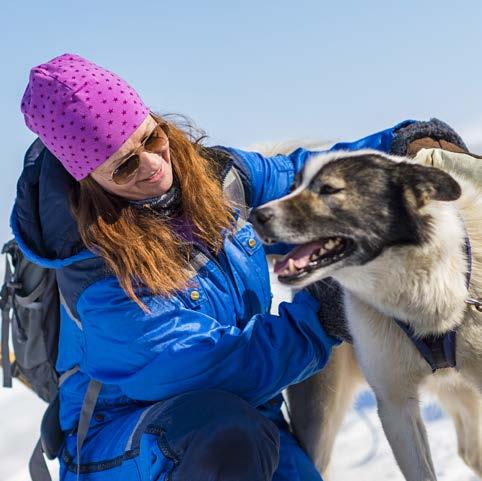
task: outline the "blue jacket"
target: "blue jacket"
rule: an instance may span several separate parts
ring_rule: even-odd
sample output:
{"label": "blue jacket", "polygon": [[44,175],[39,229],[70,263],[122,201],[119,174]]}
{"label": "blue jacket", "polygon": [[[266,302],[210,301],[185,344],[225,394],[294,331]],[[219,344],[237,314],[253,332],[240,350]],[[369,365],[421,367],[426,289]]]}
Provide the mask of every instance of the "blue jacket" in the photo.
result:
{"label": "blue jacket", "polygon": [[[106,271],[104,262],[83,246],[68,206],[68,196],[73,180],[49,151],[34,143],[26,154],[24,170],[19,180],[16,200],[11,217],[11,225],[18,244],[29,259],[43,266],[56,269],[59,288],[62,297],[60,338],[57,370],[61,373],[77,365],[81,368],[61,386],[61,426],[65,431],[76,426],[86,386],[91,377],[104,383],[96,408],[115,414],[149,402],[165,399],[190,390],[216,388],[233,392],[254,405],[259,405],[274,397],[289,385],[305,379],[323,367],[336,341],[325,334],[317,318],[317,301],[302,291],[292,303],[281,303],[278,316],[270,314],[271,294],[265,250],[249,222],[244,223],[234,234],[225,236],[224,247],[218,257],[208,257],[195,275],[196,286],[177,292],[168,298],[141,293],[141,299],[152,311],[145,314],[121,289],[116,278]],[[287,194],[295,175],[313,153],[300,148],[287,156],[282,155],[266,158],[259,154],[225,147],[243,179],[248,206],[255,207]],[[389,152],[396,126],[353,143],[335,145],[333,149],[374,148]]]}

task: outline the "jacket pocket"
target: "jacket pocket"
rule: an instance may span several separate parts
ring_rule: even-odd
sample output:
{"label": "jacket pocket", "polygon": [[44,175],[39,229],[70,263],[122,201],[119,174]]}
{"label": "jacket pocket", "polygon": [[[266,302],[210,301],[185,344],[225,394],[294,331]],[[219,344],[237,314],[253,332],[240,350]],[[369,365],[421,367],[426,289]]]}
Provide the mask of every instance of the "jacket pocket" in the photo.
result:
{"label": "jacket pocket", "polygon": [[249,255],[251,256],[261,248],[262,243],[250,223],[245,223],[240,229],[233,234],[233,238],[238,245]]}
{"label": "jacket pocket", "polygon": [[194,278],[195,282],[187,288],[177,293],[177,296],[181,301],[184,305],[191,309],[196,310],[203,310],[207,307],[206,303],[208,299],[204,288],[198,278]]}

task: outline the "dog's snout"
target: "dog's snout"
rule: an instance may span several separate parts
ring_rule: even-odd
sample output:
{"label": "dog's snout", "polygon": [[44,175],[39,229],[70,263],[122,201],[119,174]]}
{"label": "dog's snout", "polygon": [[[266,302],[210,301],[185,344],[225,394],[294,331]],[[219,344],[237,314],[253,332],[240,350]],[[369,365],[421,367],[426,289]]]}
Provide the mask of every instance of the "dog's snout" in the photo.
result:
{"label": "dog's snout", "polygon": [[274,217],[274,213],[272,209],[269,207],[263,207],[255,209],[254,214],[253,213],[256,222],[260,225],[266,224],[270,219]]}

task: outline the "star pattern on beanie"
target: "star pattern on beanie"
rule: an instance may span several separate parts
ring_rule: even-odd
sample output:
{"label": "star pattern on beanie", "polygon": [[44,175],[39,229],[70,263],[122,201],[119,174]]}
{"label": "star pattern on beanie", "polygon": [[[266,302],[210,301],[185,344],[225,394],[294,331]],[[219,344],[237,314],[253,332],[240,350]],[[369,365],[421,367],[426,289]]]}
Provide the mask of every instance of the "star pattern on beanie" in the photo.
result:
{"label": "star pattern on beanie", "polygon": [[[117,75],[75,54],[66,53],[47,62],[31,69],[29,81],[21,102],[21,110],[28,128],[36,133],[49,150],[54,154],[74,178],[81,180],[116,152],[141,124],[149,113],[149,110],[132,87]],[[117,106],[119,102],[123,103],[121,110]]]}

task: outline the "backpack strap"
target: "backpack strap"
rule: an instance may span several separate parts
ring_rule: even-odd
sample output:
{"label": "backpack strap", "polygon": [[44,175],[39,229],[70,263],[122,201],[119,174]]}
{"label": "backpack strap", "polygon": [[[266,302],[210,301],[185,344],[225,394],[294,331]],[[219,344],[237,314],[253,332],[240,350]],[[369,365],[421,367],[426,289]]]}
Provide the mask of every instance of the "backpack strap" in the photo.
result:
{"label": "backpack strap", "polygon": [[[59,401],[58,394],[54,401],[50,403],[42,419],[41,428],[41,435],[34,449],[29,462],[29,470],[32,481],[52,481],[45,459],[44,454],[49,459],[56,459],[58,456],[63,443],[63,433],[61,430],[59,420]],[[81,449],[85,441],[96,404],[102,385],[100,382],[92,379],[89,383],[82,404],[77,431],[77,479],[80,475],[81,457]],[[61,384],[80,369],[75,365],[60,378],[59,384]]]}
{"label": "backpack strap", "polygon": [[13,295],[15,290],[18,286],[14,283],[12,265],[9,260],[8,256],[11,255],[13,259],[15,245],[12,239],[3,246],[2,253],[5,254],[5,265],[4,282],[0,294],[0,306],[2,319],[1,332],[1,355],[3,375],[3,386],[12,388],[12,372],[10,358],[9,340],[10,336],[10,326],[12,321],[11,312],[13,305]]}
{"label": "backpack strap", "polygon": [[74,374],[80,370],[80,369],[79,365],[75,365],[74,367],[66,371],[59,377],[58,382],[59,388],[61,387],[64,382]]}
{"label": "backpack strap", "polygon": [[[32,481],[52,481],[44,456],[52,460],[58,457],[64,441],[64,435],[61,429],[59,417],[59,399],[57,394],[56,398],[50,403],[42,418],[40,438],[37,442],[30,459],[29,464],[29,470]],[[80,452],[85,440],[102,384],[95,380],[91,380],[88,385],[83,401],[80,413],[77,431],[77,479],[80,474]],[[58,383],[59,389],[66,380],[79,371],[80,367],[77,365],[63,373],[58,379]],[[64,299],[59,289],[59,294],[62,305],[66,306]]]}
{"label": "backpack strap", "polygon": [[39,438],[29,461],[29,470],[30,476],[32,481],[52,481],[52,479],[45,460],[43,453],[42,440]]}
{"label": "backpack strap", "polygon": [[80,475],[81,455],[81,449],[86,438],[90,423],[102,385],[98,380],[91,379],[88,385],[86,393],[84,397],[79,419],[77,434],[77,479]]}
{"label": "backpack strap", "polygon": [[[79,478],[81,461],[81,449],[86,439],[91,420],[94,412],[98,397],[102,387],[102,383],[92,378],[89,382],[82,404],[77,429],[77,441],[76,445],[77,463],[77,478]],[[59,387],[69,378],[81,369],[77,365],[72,368],[61,375],[59,379]],[[64,308],[68,309],[68,306],[59,288],[60,301]],[[82,326],[79,320],[72,316],[78,326],[82,329]],[[54,458],[57,457],[58,452],[54,454]],[[68,310],[70,316],[71,315],[70,310]]]}
{"label": "backpack strap", "polygon": [[246,204],[246,198],[243,184],[240,176],[236,168],[232,166],[227,173],[223,183],[223,191],[227,198],[231,201],[232,205],[240,211],[240,219],[244,222],[248,219],[250,212]]}
{"label": "backpack strap", "polygon": [[10,276],[9,267],[5,268],[5,282],[2,288],[2,291],[0,295],[0,303],[2,319],[1,330],[1,356],[3,375],[3,387],[12,387],[12,376],[10,359],[9,342],[10,326],[11,320],[10,315],[9,294],[7,286],[7,280]]}
{"label": "backpack strap", "polygon": [[242,179],[240,173],[236,167],[232,154],[225,150],[223,147],[217,146],[213,147],[200,147],[200,154],[208,160],[215,174],[222,183],[222,188],[225,195],[240,212],[240,216],[245,222],[248,218],[250,211],[247,207],[246,200],[246,196]]}
{"label": "backpack strap", "polygon": [[38,285],[30,294],[26,296],[22,296],[16,295],[15,298],[18,304],[23,307],[26,307],[31,304],[42,295],[45,290],[47,286],[47,277],[43,277]]}

